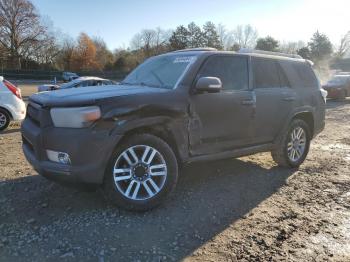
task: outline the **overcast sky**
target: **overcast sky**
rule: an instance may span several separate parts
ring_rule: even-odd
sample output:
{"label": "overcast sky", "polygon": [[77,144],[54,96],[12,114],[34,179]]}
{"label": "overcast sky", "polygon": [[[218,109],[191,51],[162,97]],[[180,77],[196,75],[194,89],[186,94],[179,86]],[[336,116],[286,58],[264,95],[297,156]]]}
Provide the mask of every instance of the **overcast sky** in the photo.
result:
{"label": "overcast sky", "polygon": [[186,25],[192,21],[200,25],[208,21],[212,21],[217,24],[222,22],[228,29],[232,29],[239,24],[250,24],[257,28],[260,36],[270,35],[281,41],[296,41],[301,40],[307,42],[316,30],[328,35],[333,43],[337,44],[342,36],[350,29],[350,0],[334,0],[330,1],[312,0],[286,0],[282,1],[272,0],[251,0],[247,1],[241,0],[218,0],[212,1],[206,0],[176,0],[172,1],[158,0],[139,1],[135,0],[120,1],[111,0],[31,0],[42,15],[50,17],[54,25],[63,32],[75,37],[81,32],[85,32],[90,35],[102,37],[110,49],[121,47],[127,47],[133,35],[143,29],[160,27],[164,29],[172,29],[181,24]]}

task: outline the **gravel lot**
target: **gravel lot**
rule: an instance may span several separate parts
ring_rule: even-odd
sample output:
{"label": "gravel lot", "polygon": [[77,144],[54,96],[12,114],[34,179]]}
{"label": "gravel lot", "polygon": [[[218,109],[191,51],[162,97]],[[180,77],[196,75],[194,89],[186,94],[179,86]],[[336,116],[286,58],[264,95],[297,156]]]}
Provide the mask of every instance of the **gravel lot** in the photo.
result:
{"label": "gravel lot", "polygon": [[[155,210],[145,213],[130,213],[108,205],[99,192],[85,192],[71,188],[65,188],[39,176],[26,161],[22,153],[19,125],[15,125],[0,135],[0,261],[7,261],[156,261],[233,261],[237,260],[250,261],[282,260],[295,261],[350,261],[350,100],[340,102],[328,102],[326,130],[313,141],[307,161],[297,170],[290,170],[277,167],[268,153],[236,159],[195,164],[185,167],[180,174],[180,179],[176,192],[166,204]],[[25,97],[34,90],[29,86],[24,86],[22,90]]]}

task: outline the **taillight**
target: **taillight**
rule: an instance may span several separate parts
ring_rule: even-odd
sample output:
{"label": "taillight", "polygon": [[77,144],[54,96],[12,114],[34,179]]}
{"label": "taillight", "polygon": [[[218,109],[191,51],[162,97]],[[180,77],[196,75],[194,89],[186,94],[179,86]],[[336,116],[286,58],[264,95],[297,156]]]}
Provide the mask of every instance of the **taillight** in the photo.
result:
{"label": "taillight", "polygon": [[20,99],[22,99],[21,93],[20,89],[19,89],[11,83],[9,81],[5,80],[3,82],[8,89],[16,96]]}

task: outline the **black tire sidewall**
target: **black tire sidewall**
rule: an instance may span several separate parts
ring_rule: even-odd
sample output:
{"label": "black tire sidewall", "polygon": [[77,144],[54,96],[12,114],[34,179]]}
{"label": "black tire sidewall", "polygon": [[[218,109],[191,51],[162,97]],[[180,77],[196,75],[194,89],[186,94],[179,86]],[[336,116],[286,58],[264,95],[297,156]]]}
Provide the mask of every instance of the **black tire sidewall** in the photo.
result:
{"label": "black tire sidewall", "polygon": [[[309,151],[311,139],[311,135],[309,127],[306,122],[300,119],[297,119],[292,121],[288,129],[288,132],[286,138],[284,142],[284,149],[283,147],[284,156],[289,166],[293,167],[294,168],[298,167],[303,163],[307,156]],[[296,127],[301,127],[304,131],[306,134],[306,142],[305,149],[302,156],[299,160],[294,162],[289,159],[288,152],[288,143],[292,132]]]}
{"label": "black tire sidewall", "polygon": [[[104,192],[107,198],[114,204],[128,210],[137,211],[144,211],[149,210],[161,204],[173,191],[176,185],[178,177],[178,167],[176,158],[171,148],[161,139],[155,136],[146,134],[142,134],[138,135],[135,135],[129,138],[115,149],[113,153],[106,170],[104,182]],[[136,145],[148,145],[159,151],[164,158],[167,166],[167,177],[164,185],[160,192],[155,196],[146,200],[132,200],[127,198],[119,192],[115,184],[112,170],[117,159],[122,152],[128,148]]]}
{"label": "black tire sidewall", "polygon": [[9,126],[10,122],[10,118],[9,114],[5,111],[6,110],[0,109],[0,113],[4,114],[6,119],[6,124],[4,126],[0,127],[0,131],[3,131],[4,130]]}

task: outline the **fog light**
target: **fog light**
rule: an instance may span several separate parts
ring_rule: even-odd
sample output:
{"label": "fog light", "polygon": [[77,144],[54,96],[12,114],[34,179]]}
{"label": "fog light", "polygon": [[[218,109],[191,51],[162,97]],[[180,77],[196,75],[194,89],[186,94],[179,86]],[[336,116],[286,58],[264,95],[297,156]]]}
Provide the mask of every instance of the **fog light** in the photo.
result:
{"label": "fog light", "polygon": [[55,162],[65,164],[71,164],[71,162],[69,154],[62,152],[58,152],[50,150],[46,150],[48,159],[53,162]]}

